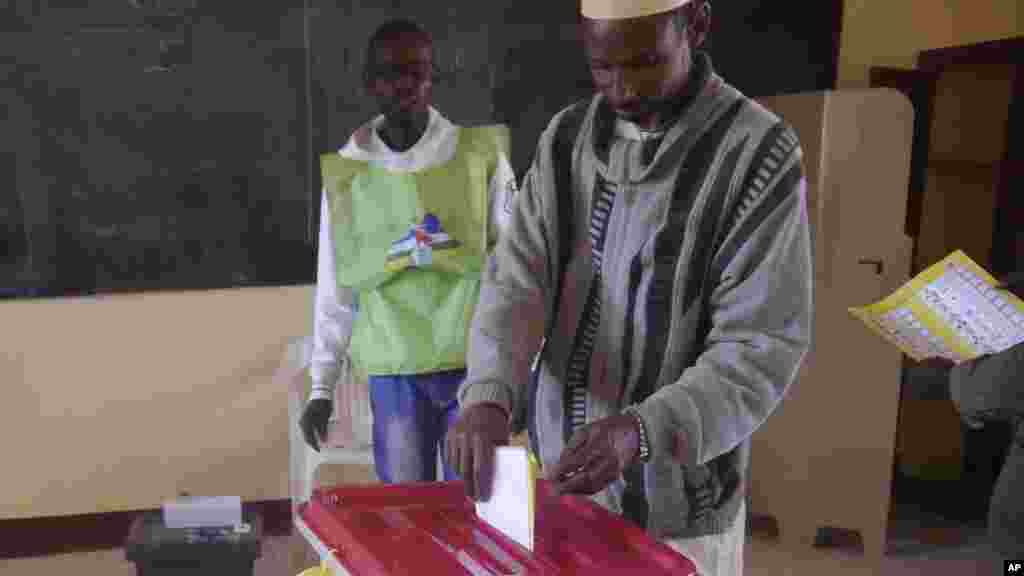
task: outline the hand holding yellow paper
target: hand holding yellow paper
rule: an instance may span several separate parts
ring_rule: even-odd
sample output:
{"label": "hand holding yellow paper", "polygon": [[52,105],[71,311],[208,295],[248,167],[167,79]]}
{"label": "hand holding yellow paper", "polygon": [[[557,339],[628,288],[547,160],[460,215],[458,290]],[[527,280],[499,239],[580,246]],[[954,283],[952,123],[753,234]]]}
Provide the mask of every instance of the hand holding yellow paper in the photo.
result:
{"label": "hand holding yellow paper", "polygon": [[946,358],[958,363],[983,355],[1001,352],[1024,341],[1024,302],[1006,290],[1000,290],[996,279],[961,251],[956,251],[924,271],[888,297],[873,305],[849,309],[850,313],[913,359],[920,361],[934,357]]}

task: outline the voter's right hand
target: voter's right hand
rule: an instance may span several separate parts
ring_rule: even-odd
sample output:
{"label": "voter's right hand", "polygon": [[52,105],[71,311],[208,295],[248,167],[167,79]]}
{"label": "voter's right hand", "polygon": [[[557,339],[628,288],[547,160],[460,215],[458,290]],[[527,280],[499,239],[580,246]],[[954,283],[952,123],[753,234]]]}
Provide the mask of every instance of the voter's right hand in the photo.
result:
{"label": "voter's right hand", "polygon": [[306,406],[301,417],[299,425],[306,441],[313,449],[319,452],[320,444],[326,439],[327,433],[327,427],[333,410],[332,403],[329,399],[311,399]]}
{"label": "voter's right hand", "polygon": [[494,472],[494,455],[496,447],[508,445],[510,434],[510,425],[508,417],[504,410],[496,404],[484,403],[469,406],[463,409],[447,435],[445,445],[447,463],[464,482],[467,496],[474,501],[487,501],[490,497]]}

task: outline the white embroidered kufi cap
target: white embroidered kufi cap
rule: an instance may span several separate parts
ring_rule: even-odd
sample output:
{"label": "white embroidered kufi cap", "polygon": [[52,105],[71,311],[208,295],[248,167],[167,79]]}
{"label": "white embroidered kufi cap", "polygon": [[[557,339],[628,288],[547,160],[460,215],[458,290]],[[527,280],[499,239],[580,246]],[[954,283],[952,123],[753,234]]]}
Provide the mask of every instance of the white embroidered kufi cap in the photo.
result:
{"label": "white embroidered kufi cap", "polygon": [[614,20],[644,17],[668,12],[690,3],[693,0],[581,0],[581,14],[588,19],[601,20]]}

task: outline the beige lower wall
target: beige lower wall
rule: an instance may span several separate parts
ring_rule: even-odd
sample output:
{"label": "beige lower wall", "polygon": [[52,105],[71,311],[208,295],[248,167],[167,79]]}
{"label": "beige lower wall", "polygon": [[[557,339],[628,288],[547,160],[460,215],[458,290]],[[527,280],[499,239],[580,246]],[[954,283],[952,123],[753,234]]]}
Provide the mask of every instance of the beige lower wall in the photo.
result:
{"label": "beige lower wall", "polygon": [[307,286],[119,295],[69,299],[0,302],[0,380],[4,384],[0,405],[0,452],[6,459],[0,496],[0,519],[109,512],[159,507],[163,499],[183,491],[199,495],[238,495],[247,501],[288,497],[287,390],[272,383],[287,340],[310,332],[312,288]]}

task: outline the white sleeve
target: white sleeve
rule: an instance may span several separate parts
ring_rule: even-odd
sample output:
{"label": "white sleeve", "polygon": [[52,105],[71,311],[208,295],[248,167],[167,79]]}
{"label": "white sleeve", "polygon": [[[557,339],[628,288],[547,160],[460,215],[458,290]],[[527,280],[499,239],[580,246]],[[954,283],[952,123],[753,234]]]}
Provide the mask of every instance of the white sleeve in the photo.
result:
{"label": "white sleeve", "polygon": [[509,220],[511,216],[512,201],[517,191],[517,185],[514,172],[504,153],[499,153],[498,161],[489,186],[489,204],[491,216],[488,231],[489,247],[493,248],[499,238],[507,229]]}
{"label": "white sleeve", "polygon": [[333,400],[334,388],[341,371],[342,359],[347,352],[352,332],[352,325],[355,315],[355,298],[352,290],[338,287],[335,270],[335,253],[330,216],[325,193],[322,193],[317,276],[314,306],[314,323],[313,346],[310,370],[312,385],[311,399],[324,399]]}

